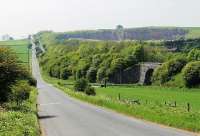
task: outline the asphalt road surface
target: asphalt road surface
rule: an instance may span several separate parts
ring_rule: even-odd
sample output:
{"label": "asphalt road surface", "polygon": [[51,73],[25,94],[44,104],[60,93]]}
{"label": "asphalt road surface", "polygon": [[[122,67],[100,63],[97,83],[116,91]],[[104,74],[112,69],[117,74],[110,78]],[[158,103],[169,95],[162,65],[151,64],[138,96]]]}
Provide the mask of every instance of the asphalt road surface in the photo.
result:
{"label": "asphalt road surface", "polygon": [[41,77],[38,63],[35,55],[35,51],[33,48],[32,59],[32,66],[33,74],[36,78],[38,82],[39,96],[38,95],[39,111],[39,117],[42,128],[46,136],[193,136],[194,134],[188,132],[162,126],[137,119],[125,116],[106,109],[94,106],[71,98],[58,89],[47,83],[43,81]]}

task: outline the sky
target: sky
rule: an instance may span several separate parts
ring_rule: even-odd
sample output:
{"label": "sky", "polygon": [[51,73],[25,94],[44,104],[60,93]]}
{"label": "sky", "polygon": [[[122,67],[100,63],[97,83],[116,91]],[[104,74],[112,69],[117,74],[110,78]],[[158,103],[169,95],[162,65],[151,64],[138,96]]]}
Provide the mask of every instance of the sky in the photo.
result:
{"label": "sky", "polygon": [[191,27],[200,26],[200,0],[0,0],[0,35],[7,34],[17,37],[25,36],[26,35],[35,33],[42,30],[51,30],[59,32],[68,31],[79,30],[96,29],[111,28],[115,28],[116,25],[120,24],[127,28],[130,27],[158,26],[181,26],[186,27],[193,26]]}

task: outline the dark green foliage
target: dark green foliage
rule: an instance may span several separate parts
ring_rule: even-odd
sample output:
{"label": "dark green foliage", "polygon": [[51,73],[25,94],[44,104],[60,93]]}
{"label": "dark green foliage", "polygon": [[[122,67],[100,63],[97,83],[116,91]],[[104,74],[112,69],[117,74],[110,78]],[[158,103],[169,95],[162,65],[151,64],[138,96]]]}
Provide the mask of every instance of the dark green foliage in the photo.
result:
{"label": "dark green foliage", "polygon": [[97,69],[93,67],[89,67],[91,68],[87,71],[86,79],[87,78],[89,82],[94,83],[96,82]]}
{"label": "dark green foliage", "polygon": [[200,85],[200,61],[196,61],[194,62],[188,63],[183,70],[183,74],[185,82],[185,85],[188,87],[192,87]]}
{"label": "dark green foliage", "polygon": [[88,81],[85,79],[82,78],[77,80],[76,81],[74,85],[74,90],[80,92],[84,92],[85,90],[88,86]]}
{"label": "dark green foliage", "polygon": [[71,71],[67,68],[63,68],[61,69],[60,70],[60,78],[65,80],[69,78],[70,75],[71,77]]}
{"label": "dark green foliage", "polygon": [[10,86],[16,82],[17,80],[22,79],[26,79],[30,76],[26,69],[25,69],[20,65],[16,62],[18,61],[16,56],[14,52],[11,50],[7,48],[0,48],[0,102],[4,102],[8,100],[8,97],[11,92]]}
{"label": "dark green foliage", "polygon": [[82,78],[77,80],[76,81],[74,85],[74,90],[78,92],[83,92],[88,95],[95,96],[96,94],[95,89],[89,85],[88,81],[86,79]]}
{"label": "dark green foliage", "polygon": [[28,82],[29,85],[32,86],[36,87],[37,85],[37,80],[31,76],[27,78]]}
{"label": "dark green foliage", "polygon": [[16,84],[11,86],[12,93],[11,94],[11,100],[15,101],[17,104],[18,105],[19,105],[24,101],[28,99],[29,99],[30,93],[32,89],[31,88],[27,82],[25,81],[18,81]]}
{"label": "dark green foliage", "polygon": [[87,86],[85,90],[85,93],[90,96],[95,96],[96,95],[95,88],[90,86]]}
{"label": "dark green foliage", "polygon": [[172,77],[173,76],[180,72],[181,72],[182,68],[186,65],[187,61],[183,58],[175,58],[177,59],[173,59],[165,63],[161,66],[156,69],[153,75],[153,82],[156,84],[163,84],[171,79]]}

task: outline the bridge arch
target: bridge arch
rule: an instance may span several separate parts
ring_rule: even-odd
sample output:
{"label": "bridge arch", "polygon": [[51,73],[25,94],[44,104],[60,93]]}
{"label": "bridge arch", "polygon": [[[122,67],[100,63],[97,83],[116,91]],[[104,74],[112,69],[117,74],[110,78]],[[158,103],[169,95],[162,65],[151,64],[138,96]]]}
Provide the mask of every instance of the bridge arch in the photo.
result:
{"label": "bridge arch", "polygon": [[149,62],[148,63],[144,63],[140,65],[140,79],[139,84],[146,85],[151,85],[152,81],[152,76],[155,69],[161,65],[161,63],[157,63]]}

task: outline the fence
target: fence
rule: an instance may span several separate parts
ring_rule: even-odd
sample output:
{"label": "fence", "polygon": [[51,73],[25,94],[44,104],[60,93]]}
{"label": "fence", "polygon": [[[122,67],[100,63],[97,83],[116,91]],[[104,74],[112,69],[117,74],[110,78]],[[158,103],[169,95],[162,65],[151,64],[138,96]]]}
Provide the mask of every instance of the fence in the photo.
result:
{"label": "fence", "polygon": [[[191,103],[187,102],[183,105],[183,104],[178,105],[177,101],[163,101],[163,103],[155,102],[154,103],[154,104],[156,103],[158,105],[163,105],[174,108],[180,108],[184,109],[188,112],[191,112]],[[117,98],[116,99],[120,102],[132,105],[140,105],[144,104],[146,105],[152,103],[153,103],[152,101],[148,100],[132,99],[122,99],[122,95],[119,93]],[[112,100],[112,97],[111,98]]]}

